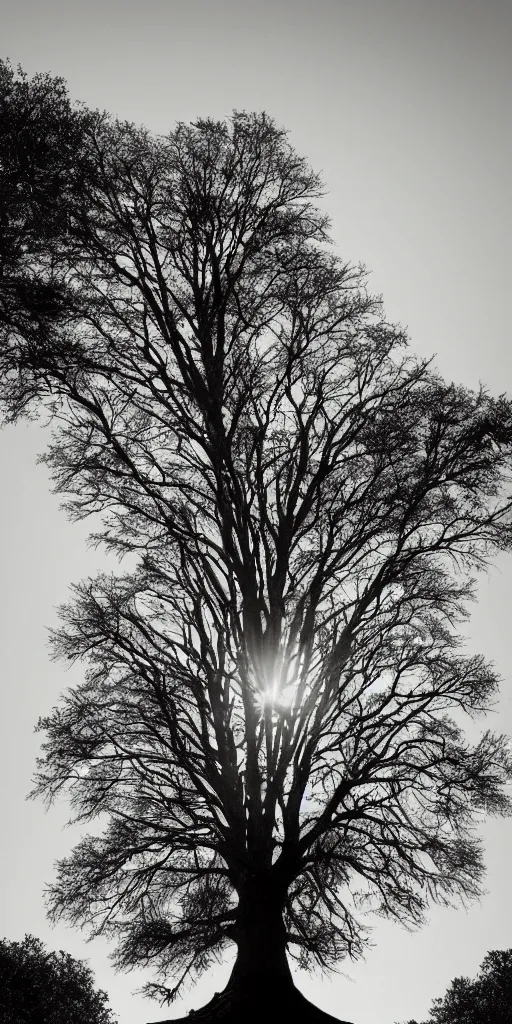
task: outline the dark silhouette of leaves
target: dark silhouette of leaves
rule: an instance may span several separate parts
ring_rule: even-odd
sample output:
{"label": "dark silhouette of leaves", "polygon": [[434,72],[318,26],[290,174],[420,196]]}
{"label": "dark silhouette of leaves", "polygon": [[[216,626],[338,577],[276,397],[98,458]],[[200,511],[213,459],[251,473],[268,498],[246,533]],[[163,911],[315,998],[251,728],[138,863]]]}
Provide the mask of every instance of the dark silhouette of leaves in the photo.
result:
{"label": "dark silhouette of leaves", "polygon": [[107,1005],[108,999],[103,991],[94,989],[92,972],[87,966],[64,952],[48,952],[41,941],[27,934],[22,942],[0,940],[0,1024],[114,1024],[115,1018]]}
{"label": "dark silhouette of leaves", "polygon": [[[435,999],[431,1008],[429,1018],[424,1024],[512,1024],[512,949],[490,951],[484,959],[477,977],[474,981],[464,977],[454,978],[444,997]],[[414,1020],[407,1024],[417,1024]]]}

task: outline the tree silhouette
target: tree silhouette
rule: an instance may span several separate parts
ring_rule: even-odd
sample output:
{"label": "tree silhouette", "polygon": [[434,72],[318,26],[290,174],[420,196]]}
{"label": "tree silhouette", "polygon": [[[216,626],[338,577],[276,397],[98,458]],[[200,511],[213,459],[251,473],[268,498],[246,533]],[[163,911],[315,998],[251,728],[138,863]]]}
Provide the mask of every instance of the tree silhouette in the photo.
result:
{"label": "tree silhouette", "polygon": [[[434,1000],[428,1020],[424,1024],[512,1024],[512,949],[490,951],[482,963],[479,974],[474,981],[464,977],[454,979],[444,997]],[[414,1020],[408,1024],[417,1024]]]}
{"label": "tree silhouette", "polygon": [[42,942],[33,936],[27,934],[22,942],[0,940],[0,1024],[114,1024],[114,1017],[107,1005],[108,999],[103,991],[94,989],[92,972],[86,965],[63,952],[47,952]]}
{"label": "tree silhouette", "polygon": [[118,966],[155,965],[158,981],[146,991],[170,1002],[188,980],[235,944],[236,959],[226,992],[207,1013],[220,1017],[244,997],[268,1005],[268,988],[312,1019],[293,986],[287,952],[304,968],[334,969],[345,955],[360,956],[367,936],[360,916],[368,909],[411,925],[421,923],[428,902],[471,898],[479,892],[483,857],[471,826],[480,812],[509,813],[504,787],[512,772],[505,740],[486,731],[474,746],[463,737],[460,712],[475,716],[490,705],[498,683],[492,665],[463,653],[457,631],[474,589],[472,576],[511,541],[510,463],[512,423],[510,402],[444,382],[426,362],[407,354],[405,332],[385,320],[380,301],[368,294],[364,270],[339,260],[328,237],[328,219],[317,207],[322,184],[267,114],[235,113],[227,123],[202,120],[155,139],[146,129],[65,105],[74,130],[59,163],[58,196],[48,193],[31,135],[49,115],[43,102],[28,125],[17,112],[34,86],[11,75],[4,90],[9,116],[0,140],[0,175],[25,177],[19,150],[35,151],[26,208],[3,212],[15,253],[2,276],[2,401],[6,420],[44,414],[53,424],[53,439],[44,458],[70,517],[102,519],[93,540],[131,561],[130,571],[79,583],[53,638],[55,656],[88,665],[85,681],[64,695],[58,708],[38,725],[47,734],[34,791],[50,800],[69,790],[78,822],[104,821],[104,833],[84,839],[61,864],[50,892],[50,913],[116,938]]}

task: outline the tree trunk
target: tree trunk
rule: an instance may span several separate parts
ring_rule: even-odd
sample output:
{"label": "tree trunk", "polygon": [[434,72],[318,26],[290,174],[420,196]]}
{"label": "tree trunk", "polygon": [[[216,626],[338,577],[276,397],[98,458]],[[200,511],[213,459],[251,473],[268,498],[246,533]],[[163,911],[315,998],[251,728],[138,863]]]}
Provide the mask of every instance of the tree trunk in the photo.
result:
{"label": "tree trunk", "polygon": [[269,884],[268,880],[262,883],[256,880],[251,881],[240,895],[237,922],[233,935],[237,944],[237,955],[227,987],[232,993],[254,991],[261,995],[264,990],[279,991],[289,990],[294,986],[286,952],[286,934],[283,919],[284,896]]}
{"label": "tree trunk", "polygon": [[183,1018],[160,1022],[158,1024],[207,1024],[212,1021],[227,1024],[349,1024],[318,1009],[301,994],[294,984],[286,953],[286,935],[282,914],[284,898],[270,888],[268,881],[264,884],[253,881],[240,896],[238,920],[234,932],[237,949],[237,956],[226,988],[205,1006]]}

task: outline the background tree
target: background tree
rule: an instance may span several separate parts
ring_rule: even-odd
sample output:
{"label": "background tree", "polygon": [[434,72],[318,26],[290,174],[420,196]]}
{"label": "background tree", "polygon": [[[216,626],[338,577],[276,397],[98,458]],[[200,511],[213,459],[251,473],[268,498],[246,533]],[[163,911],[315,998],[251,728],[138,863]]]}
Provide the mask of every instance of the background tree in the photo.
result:
{"label": "background tree", "polygon": [[[426,362],[407,355],[405,332],[385,321],[380,301],[367,294],[364,271],[341,261],[329,243],[327,219],[316,206],[322,185],[268,115],[235,113],[229,123],[202,120],[156,139],[143,129],[78,109],[72,150],[49,210],[59,210],[51,231],[30,235],[2,292],[1,396],[6,419],[45,414],[53,424],[53,439],[44,458],[70,517],[102,520],[93,538],[132,564],[123,575],[101,574],[78,585],[53,638],[55,656],[88,664],[86,678],[39,727],[47,734],[34,792],[51,799],[69,790],[78,821],[104,821],[104,833],[84,839],[60,865],[50,893],[50,912],[118,939],[115,961],[122,968],[151,962],[161,979],[147,990],[167,1001],[234,942],[238,951],[227,990],[207,1012],[220,1018],[250,995],[252,1007],[281,992],[289,1011],[313,1015],[293,986],[286,951],[303,967],[332,968],[365,948],[364,910],[418,925],[429,902],[476,897],[484,866],[472,822],[482,812],[509,813],[505,789],[512,767],[505,740],[486,731],[474,745],[461,732],[462,712],[474,717],[491,705],[497,682],[492,665],[463,653],[457,630],[474,590],[473,575],[511,542],[510,468],[512,413],[509,401],[445,383]],[[10,117],[0,141],[1,174],[17,173],[17,100],[9,89]]]}
{"label": "background tree", "polygon": [[[454,979],[444,997],[434,1000],[428,1020],[424,1024],[510,1024],[512,1020],[512,949],[510,950],[497,950],[489,952],[481,965],[480,972],[475,980],[462,977]],[[408,1024],[417,1024],[414,1020]]]}
{"label": "background tree", "polygon": [[42,942],[33,936],[27,934],[22,942],[0,940],[0,1024],[114,1024],[115,1019],[107,1004],[109,999],[104,991],[94,989],[93,973],[88,966],[64,952],[48,952]]}
{"label": "background tree", "polygon": [[0,61],[0,134],[2,150],[0,165],[0,272],[3,317],[16,310],[19,316],[23,308],[30,323],[37,316],[55,314],[60,295],[46,278],[33,273],[34,263],[40,253],[48,255],[48,248],[65,229],[66,206],[63,200],[77,176],[77,158],[87,125],[91,129],[97,116],[83,108],[72,107],[63,80],[40,74],[29,80],[20,68],[16,74],[8,62]]}

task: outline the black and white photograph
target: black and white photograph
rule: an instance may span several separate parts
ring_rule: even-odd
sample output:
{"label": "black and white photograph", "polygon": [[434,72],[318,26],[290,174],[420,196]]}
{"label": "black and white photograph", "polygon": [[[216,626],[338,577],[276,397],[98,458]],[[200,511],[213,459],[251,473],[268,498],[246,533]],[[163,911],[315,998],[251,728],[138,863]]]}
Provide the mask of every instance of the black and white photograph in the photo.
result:
{"label": "black and white photograph", "polygon": [[0,1024],[512,1024],[512,343],[510,325],[512,254],[512,4],[506,0],[88,0],[2,0],[0,15]]}

